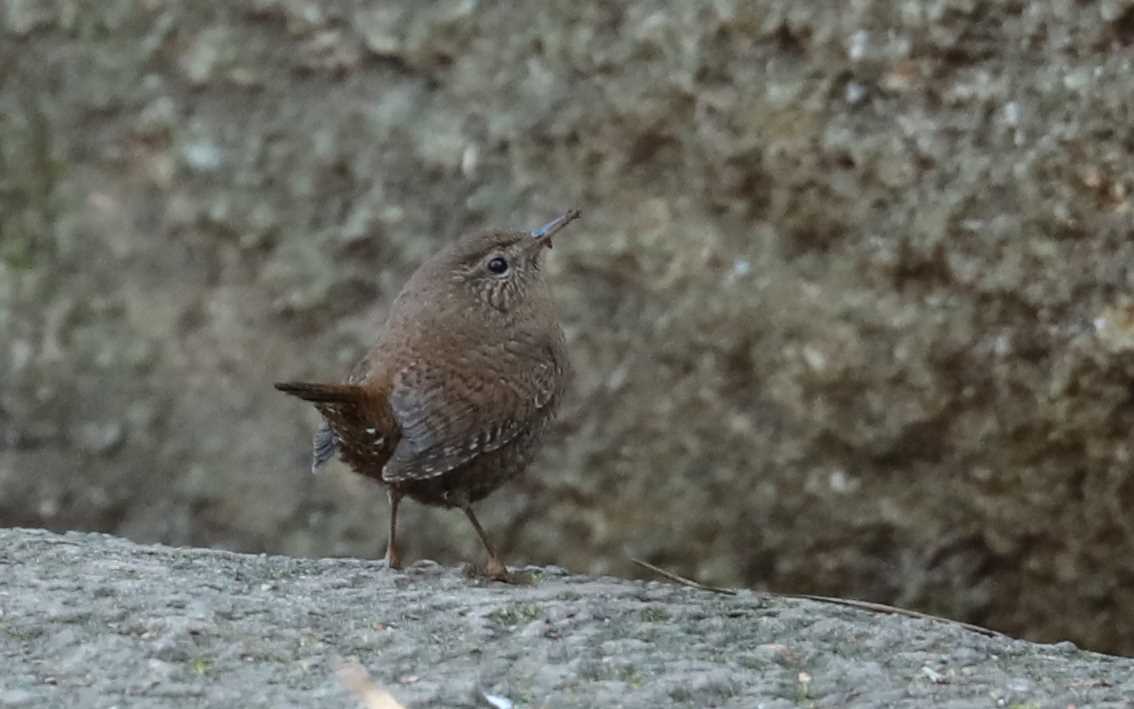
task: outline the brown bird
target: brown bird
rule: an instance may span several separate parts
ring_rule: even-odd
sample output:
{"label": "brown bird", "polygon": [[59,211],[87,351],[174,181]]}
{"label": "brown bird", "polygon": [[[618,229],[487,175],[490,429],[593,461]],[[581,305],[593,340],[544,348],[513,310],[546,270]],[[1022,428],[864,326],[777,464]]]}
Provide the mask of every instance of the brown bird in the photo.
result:
{"label": "brown bird", "polygon": [[275,383],[276,389],[313,403],[324,419],[313,440],[313,473],[337,453],[355,472],[385,484],[390,502],[390,526],[385,560],[391,569],[402,566],[397,546],[397,511],[403,495],[428,505],[463,509],[488,553],[487,575],[507,579],[507,572],[471,507],[529,465],[571,377],[557,312],[543,273],[543,255],[555,234],[581,215],[573,209],[535,231],[489,231],[467,235],[447,246],[420,266],[397,296],[378,342],[341,384]]}

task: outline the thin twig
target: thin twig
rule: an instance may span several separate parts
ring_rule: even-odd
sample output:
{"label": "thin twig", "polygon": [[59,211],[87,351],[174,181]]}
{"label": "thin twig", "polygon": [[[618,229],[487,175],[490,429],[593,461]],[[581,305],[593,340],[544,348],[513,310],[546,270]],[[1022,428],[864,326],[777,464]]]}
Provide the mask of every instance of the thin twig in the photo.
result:
{"label": "thin twig", "polygon": [[1010,638],[1010,636],[991,629],[957,620],[874,602],[851,599],[846,599],[808,594],[771,594],[784,598],[801,599],[838,605],[859,609],[899,615],[915,618],[937,621],[955,625],[986,636],[993,637]]}
{"label": "thin twig", "polygon": [[338,675],[341,682],[357,696],[367,709],[404,709],[403,705],[398,702],[392,695],[377,686],[362,667],[356,663],[348,663],[339,668]]}
{"label": "thin twig", "polygon": [[[768,595],[784,598],[808,600],[864,610],[948,623],[990,637],[1010,638],[1010,636],[988,628],[948,618],[874,602],[807,594],[772,593]],[[675,582],[696,589],[727,595],[736,595],[737,591],[703,584],[639,559],[630,558],[630,562]]]}
{"label": "thin twig", "polygon": [[737,595],[735,590],[711,586],[692,580],[642,560],[634,558],[630,558],[631,562],[650,571],[682,585],[701,590],[726,595]]}

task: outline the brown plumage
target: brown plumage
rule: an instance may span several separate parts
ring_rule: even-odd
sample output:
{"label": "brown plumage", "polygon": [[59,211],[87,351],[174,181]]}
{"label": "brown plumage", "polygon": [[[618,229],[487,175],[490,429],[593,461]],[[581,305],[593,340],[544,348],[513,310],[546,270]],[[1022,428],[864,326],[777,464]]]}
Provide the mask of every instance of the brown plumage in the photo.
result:
{"label": "brown plumage", "polygon": [[556,309],[542,271],[542,257],[553,235],[580,215],[573,209],[534,232],[490,231],[468,235],[448,245],[417,269],[394,302],[385,327],[375,346],[341,384],[277,383],[275,388],[315,404],[324,420],[313,441],[313,471],[337,453],[356,472],[385,484],[391,504],[386,560],[391,568],[401,567],[395,536],[400,498],[408,496],[428,505],[460,508],[465,512],[489,554],[488,575],[504,579],[506,570],[473,513],[472,505],[527,468],[568,384],[570,371]]}

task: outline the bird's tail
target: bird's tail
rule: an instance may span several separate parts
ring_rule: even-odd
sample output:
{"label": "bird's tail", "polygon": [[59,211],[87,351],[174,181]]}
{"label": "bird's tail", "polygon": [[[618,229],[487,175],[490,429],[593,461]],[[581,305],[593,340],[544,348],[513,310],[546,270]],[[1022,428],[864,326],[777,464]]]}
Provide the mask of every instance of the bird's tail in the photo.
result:
{"label": "bird's tail", "polygon": [[342,442],[332,426],[332,420],[342,426],[344,421],[359,420],[364,417],[363,410],[365,391],[362,387],[348,384],[328,384],[293,382],[279,382],[274,384],[275,388],[285,393],[315,404],[316,409],[323,415],[324,419],[314,437],[313,444],[313,454],[311,470],[315,472],[335,456]]}
{"label": "bird's tail", "polygon": [[278,382],[274,384],[275,388],[285,393],[313,403],[355,403],[364,397],[364,390],[361,386],[346,384],[326,384],[295,382]]}

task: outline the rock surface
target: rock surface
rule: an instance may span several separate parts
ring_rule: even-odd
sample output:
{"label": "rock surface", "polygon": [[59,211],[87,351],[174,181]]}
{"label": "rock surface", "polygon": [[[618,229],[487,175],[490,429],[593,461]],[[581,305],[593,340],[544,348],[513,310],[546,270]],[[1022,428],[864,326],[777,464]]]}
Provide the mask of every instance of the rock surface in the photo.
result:
{"label": "rock surface", "polygon": [[[465,228],[536,225],[569,204],[584,207],[586,219],[549,259],[580,378],[554,442],[525,483],[490,498],[482,517],[507,556],[594,573],[621,572],[626,551],[710,582],[861,597],[910,606],[1038,638],[1134,654],[1134,482],[1130,433],[1134,428],[1134,161],[1129,109],[1134,103],[1134,2],[959,0],[803,3],[794,0],[528,3],[215,0],[197,2],[10,0],[0,12],[0,523],[111,531],[137,540],[302,555],[381,556],[386,516],[382,491],[339,470],[318,479],[306,474],[312,413],[270,389],[273,378],[339,378],[366,347],[399,285],[426,255]],[[478,553],[462,518],[408,507],[404,518],[407,555],[456,561]]]}
{"label": "rock surface", "polygon": [[728,597],[664,583],[573,576],[553,568],[535,569],[532,585],[510,586],[470,579],[459,571],[424,561],[403,572],[389,572],[380,563],[345,559],[303,559],[135,544],[103,535],[0,529],[0,707],[357,707],[334,674],[342,661],[355,660],[407,707],[486,707],[480,692],[506,698],[519,707],[734,707],[738,709],[793,707],[1129,707],[1134,691],[1134,661],[1079,651],[1067,642],[1052,646],[981,635],[946,622],[871,613],[824,604],[744,592]]}

